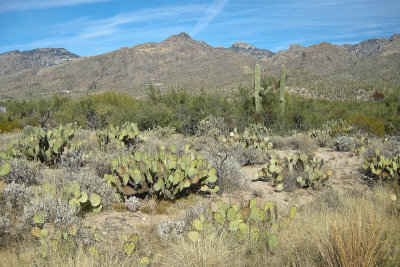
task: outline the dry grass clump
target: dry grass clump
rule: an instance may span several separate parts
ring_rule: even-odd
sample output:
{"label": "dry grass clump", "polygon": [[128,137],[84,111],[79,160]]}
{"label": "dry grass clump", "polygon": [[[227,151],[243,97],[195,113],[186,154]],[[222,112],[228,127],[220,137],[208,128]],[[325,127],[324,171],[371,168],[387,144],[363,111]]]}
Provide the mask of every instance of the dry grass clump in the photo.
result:
{"label": "dry grass clump", "polygon": [[[376,266],[380,265],[389,266],[400,266],[400,234],[398,230],[398,212],[391,201],[387,189],[380,188],[356,194],[339,192],[329,193],[330,195],[327,199],[333,200],[337,197],[341,203],[336,206],[334,201],[322,201],[301,210],[289,229],[282,233],[280,250],[270,260],[270,265],[280,266],[283,262],[288,265],[299,266]],[[338,195],[333,197],[334,193]]]}
{"label": "dry grass clump", "polygon": [[306,135],[302,134],[297,134],[289,138],[291,146],[295,149],[300,151],[302,153],[309,154],[313,154],[317,147],[314,142],[314,140],[310,137]]}
{"label": "dry grass clump", "polygon": [[316,144],[320,147],[330,147],[332,143],[332,137],[327,134],[319,134],[315,139]]}
{"label": "dry grass clump", "polygon": [[228,241],[230,239],[225,236],[225,233],[221,233],[209,238],[206,237],[202,238],[195,242],[187,239],[182,239],[176,243],[171,243],[164,252],[160,262],[162,267],[163,266],[179,267],[184,266],[209,267],[216,266],[214,267],[225,266],[244,266],[244,261],[241,260],[244,254],[239,245]]}
{"label": "dry grass clump", "polygon": [[286,149],[290,144],[289,145],[289,140],[288,138],[277,135],[275,136],[271,136],[270,138],[270,142],[272,142],[275,149]]}

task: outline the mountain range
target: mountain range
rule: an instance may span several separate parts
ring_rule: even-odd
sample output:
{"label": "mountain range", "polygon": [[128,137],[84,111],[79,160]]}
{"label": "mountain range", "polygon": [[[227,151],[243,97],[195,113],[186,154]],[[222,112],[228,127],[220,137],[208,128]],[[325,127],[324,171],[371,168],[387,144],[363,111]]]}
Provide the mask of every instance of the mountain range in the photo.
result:
{"label": "mountain range", "polygon": [[164,91],[175,86],[193,92],[203,89],[224,92],[231,92],[239,86],[250,86],[253,82],[253,69],[255,64],[260,64],[263,76],[279,77],[280,65],[285,64],[287,71],[287,83],[289,91],[322,97],[339,96],[345,98],[368,92],[378,86],[392,86],[399,82],[400,74],[400,35],[396,34],[388,38],[375,38],[355,44],[336,45],[325,42],[309,46],[292,45],[287,49],[275,53],[265,49],[259,49],[244,42],[237,42],[229,48],[213,47],[204,42],[195,40],[185,33],[175,34],[161,42],[148,43],[127,47],[97,56],[81,57],[61,48],[44,48],[21,52],[17,50],[0,54],[0,99],[17,99],[51,95],[55,93],[66,93],[74,95],[100,92],[106,90],[125,92],[139,98],[144,97],[150,83]]}

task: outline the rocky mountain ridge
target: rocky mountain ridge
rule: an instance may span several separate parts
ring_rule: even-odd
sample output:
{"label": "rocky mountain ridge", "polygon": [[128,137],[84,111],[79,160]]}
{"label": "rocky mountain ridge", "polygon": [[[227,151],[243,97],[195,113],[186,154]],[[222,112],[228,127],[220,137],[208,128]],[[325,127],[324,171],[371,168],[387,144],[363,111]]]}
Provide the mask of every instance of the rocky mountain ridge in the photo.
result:
{"label": "rocky mountain ridge", "polygon": [[79,56],[70,52],[63,48],[40,48],[36,49],[23,51],[16,50],[0,54],[0,76],[14,74],[26,70],[33,72],[38,72],[40,69],[73,61],[79,57]]}
{"label": "rocky mountain ridge", "polygon": [[239,42],[234,43],[229,49],[234,51],[243,55],[257,57],[255,58],[262,59],[274,57],[275,53],[269,50],[265,49],[259,49],[254,46],[242,41],[237,41]]}
{"label": "rocky mountain ridge", "polygon": [[[372,84],[383,82],[397,83],[400,78],[400,35],[394,35],[390,38],[373,39],[353,45],[336,45],[325,42],[309,46],[293,45],[272,55],[266,50],[256,48],[243,42],[237,43],[230,48],[215,48],[201,41],[194,40],[186,33],[171,36],[161,42],[144,43],[96,56],[80,58],[69,56],[65,49],[66,57],[59,57],[61,61],[44,60],[39,56],[36,64],[16,64],[12,69],[20,71],[7,74],[3,67],[0,77],[0,98],[27,98],[53,94],[59,92],[67,91],[76,94],[100,92],[106,90],[121,91],[143,98],[150,83],[159,87],[162,91],[174,87],[194,92],[204,89],[230,93],[239,86],[251,86],[253,81],[253,68],[256,63],[261,65],[262,75],[278,77],[281,64],[285,64],[288,74],[287,85],[295,87],[323,87],[326,92],[354,85],[361,87],[365,84]],[[20,56],[20,52],[12,51],[0,55],[12,58],[13,54]],[[356,92],[351,92],[347,94],[351,96]],[[30,67],[22,69],[21,65]],[[43,67],[47,64],[54,66]]]}

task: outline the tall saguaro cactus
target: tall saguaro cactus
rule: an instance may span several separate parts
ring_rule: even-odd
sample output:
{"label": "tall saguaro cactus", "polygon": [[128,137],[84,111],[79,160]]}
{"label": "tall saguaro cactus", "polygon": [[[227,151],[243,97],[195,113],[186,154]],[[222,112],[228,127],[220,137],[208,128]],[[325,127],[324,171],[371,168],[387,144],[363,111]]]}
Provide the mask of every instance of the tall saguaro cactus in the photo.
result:
{"label": "tall saguaro cactus", "polygon": [[284,96],[285,92],[285,67],[283,64],[281,67],[281,71],[280,88],[280,110],[281,108],[280,112],[283,117],[285,102]]}
{"label": "tall saguaro cactus", "polygon": [[262,98],[260,95],[260,89],[261,91],[260,82],[260,65],[258,64],[255,65],[254,77],[255,85],[254,83],[255,89],[255,101],[256,113],[259,114],[262,112],[261,100]]}

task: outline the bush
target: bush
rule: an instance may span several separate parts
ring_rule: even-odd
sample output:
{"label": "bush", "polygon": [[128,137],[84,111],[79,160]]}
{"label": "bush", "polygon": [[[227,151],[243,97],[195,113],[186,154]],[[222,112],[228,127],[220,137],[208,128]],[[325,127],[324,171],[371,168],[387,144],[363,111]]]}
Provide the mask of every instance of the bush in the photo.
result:
{"label": "bush", "polygon": [[169,221],[160,222],[160,223],[157,228],[157,232],[159,237],[161,240],[170,242],[171,241],[175,241],[181,238],[182,238],[182,233],[184,232],[186,224],[184,220],[178,221],[173,221],[169,220]]}
{"label": "bush", "polygon": [[302,134],[297,134],[291,137],[290,138],[290,142],[293,148],[300,151],[301,152],[307,154],[313,154],[316,148],[313,139],[306,135]]}
{"label": "bush", "polygon": [[348,151],[355,146],[355,143],[352,137],[348,136],[340,136],[336,138],[334,142],[334,148],[338,151]]}
{"label": "bush", "polygon": [[2,192],[5,203],[8,208],[13,209],[16,211],[16,209],[20,209],[28,203],[29,203],[32,197],[32,192],[30,188],[25,187],[25,185],[21,185],[13,183],[9,183],[6,187]]}
{"label": "bush", "polygon": [[125,203],[127,209],[131,212],[135,212],[139,210],[142,205],[142,204],[139,199],[134,196],[132,196],[126,200]]}
{"label": "bush", "polygon": [[33,199],[30,203],[26,203],[23,210],[22,217],[23,227],[30,227],[35,225],[34,217],[38,214],[42,214],[45,222],[53,222],[56,224],[70,225],[78,222],[77,211],[76,209],[71,209],[68,203],[60,198],[56,198],[52,196],[47,196],[43,198],[37,198]]}
{"label": "bush", "polygon": [[[197,144],[197,148],[199,153],[210,160],[210,161],[216,169],[218,174],[219,179],[218,184],[220,188],[221,192],[231,192],[237,189],[245,187],[244,178],[243,180],[244,175],[241,169],[241,163],[245,164],[248,160],[252,160],[252,158],[247,158],[240,154],[236,154],[237,151],[232,148],[226,147],[215,142],[211,143],[207,143],[203,145]],[[239,164],[238,158],[242,161]]]}
{"label": "bush", "polygon": [[69,150],[63,153],[60,158],[59,166],[71,172],[77,171],[84,166],[84,165],[87,161],[87,159],[91,156],[92,152],[88,153],[87,153],[81,148],[80,148],[73,150]]}
{"label": "bush", "polygon": [[332,139],[329,135],[325,134],[319,134],[316,138],[315,143],[316,141],[316,144],[320,147],[326,147],[330,146],[330,144],[332,140]]}
{"label": "bush", "polygon": [[356,128],[364,132],[368,133],[372,133],[378,136],[383,136],[385,133],[385,126],[383,121],[379,119],[369,117],[364,114],[356,114],[358,115],[353,115],[349,120]]}
{"label": "bush", "polygon": [[198,123],[196,132],[196,136],[214,136],[227,135],[229,132],[229,127],[225,122],[223,118],[211,115],[209,115]]}
{"label": "bush", "polygon": [[6,175],[2,177],[0,177],[0,179],[6,182],[7,183],[13,183],[30,185],[37,184],[39,181],[39,172],[37,164],[32,162],[28,162],[27,160],[23,159],[13,159],[11,160],[10,161],[10,172]]}

